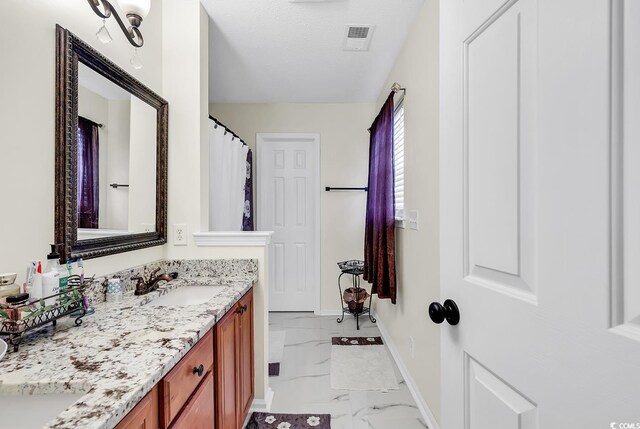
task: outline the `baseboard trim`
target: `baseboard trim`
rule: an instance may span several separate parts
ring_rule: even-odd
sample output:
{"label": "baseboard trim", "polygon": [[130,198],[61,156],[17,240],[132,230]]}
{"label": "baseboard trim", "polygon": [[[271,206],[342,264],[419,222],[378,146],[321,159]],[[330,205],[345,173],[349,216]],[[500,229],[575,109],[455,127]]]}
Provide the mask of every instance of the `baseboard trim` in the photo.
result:
{"label": "baseboard trim", "polygon": [[254,399],[250,408],[250,412],[259,411],[270,411],[273,400],[274,395],[274,391],[269,387],[266,394],[266,399]]}
{"label": "baseboard trim", "polygon": [[342,311],[338,309],[339,310],[324,310],[316,311],[313,313],[317,316],[340,316],[342,315]]}
{"label": "baseboard trim", "polygon": [[377,321],[377,325],[380,331],[383,340],[389,349],[396,364],[408,387],[410,392],[416,403],[419,410],[429,429],[440,429],[432,412],[424,399],[417,386],[407,367],[404,363],[398,350],[389,333],[377,312],[374,309],[373,314]]}

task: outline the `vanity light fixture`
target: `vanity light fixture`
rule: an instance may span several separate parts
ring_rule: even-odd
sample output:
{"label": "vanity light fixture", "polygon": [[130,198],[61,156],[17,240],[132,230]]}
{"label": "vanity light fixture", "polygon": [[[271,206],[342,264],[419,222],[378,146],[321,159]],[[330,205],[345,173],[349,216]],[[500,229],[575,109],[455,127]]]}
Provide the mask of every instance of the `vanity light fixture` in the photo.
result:
{"label": "vanity light fixture", "polygon": [[142,68],[143,66],[142,62],[138,56],[138,48],[134,48],[134,53],[130,60],[130,63],[133,68],[137,70]]}
{"label": "vanity light fixture", "polygon": [[[144,18],[148,15],[150,8],[150,0],[117,0],[120,7],[126,16],[129,26],[125,24],[109,0],[87,0],[93,10],[99,17],[103,19],[103,25],[96,34],[99,40],[104,43],[108,43],[112,40],[110,35],[104,24],[106,20],[113,15],[127,39],[135,48],[143,47],[144,40],[139,28]],[[137,59],[137,54],[133,56]]]}

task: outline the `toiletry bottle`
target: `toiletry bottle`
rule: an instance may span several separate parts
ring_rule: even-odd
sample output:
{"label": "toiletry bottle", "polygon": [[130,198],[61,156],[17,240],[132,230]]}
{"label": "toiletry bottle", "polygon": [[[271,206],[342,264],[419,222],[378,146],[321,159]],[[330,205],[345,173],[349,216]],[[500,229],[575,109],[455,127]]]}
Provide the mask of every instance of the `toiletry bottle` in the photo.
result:
{"label": "toiletry bottle", "polygon": [[84,267],[84,263],[82,258],[78,258],[77,263],[78,271],[79,271],[78,275],[80,276],[80,283],[83,283],[84,281],[85,274]]}
{"label": "toiletry bottle", "polygon": [[[52,270],[44,272],[42,276],[43,294],[45,298],[59,293],[59,278],[60,276],[57,270]],[[45,305],[54,305],[58,298],[59,297],[52,297],[54,298],[45,299]]]}
{"label": "toiletry bottle", "polygon": [[58,279],[59,283],[58,288],[58,292],[63,292],[67,289],[68,283],[68,279],[69,275],[66,267],[59,264],[60,256],[57,250],[59,246],[58,244],[51,244],[51,253],[47,257],[47,265],[45,269],[45,274],[51,271],[56,271],[58,274]]}
{"label": "toiletry bottle", "polygon": [[68,260],[66,264],[66,269],[68,277],[67,287],[71,289],[72,285],[70,282],[71,277],[74,276],[76,270],[74,270],[75,263],[70,260]]}
{"label": "toiletry bottle", "polygon": [[37,266],[37,261],[31,261],[27,264],[27,268],[25,280],[25,285],[24,292],[27,292],[31,290],[32,282],[33,282],[33,278],[35,274]]}
{"label": "toiletry bottle", "polygon": [[33,277],[29,293],[32,300],[40,300],[43,296],[42,269],[42,266],[40,261],[38,261],[36,271]]}

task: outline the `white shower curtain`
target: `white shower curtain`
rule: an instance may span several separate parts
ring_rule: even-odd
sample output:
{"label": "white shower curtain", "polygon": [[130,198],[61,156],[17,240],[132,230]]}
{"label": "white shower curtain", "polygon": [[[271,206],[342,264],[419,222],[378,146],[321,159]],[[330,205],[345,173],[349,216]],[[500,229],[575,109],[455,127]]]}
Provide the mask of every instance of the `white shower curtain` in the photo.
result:
{"label": "white shower curtain", "polygon": [[210,219],[209,226],[211,231],[241,231],[242,227],[245,197],[246,165],[248,147],[221,126],[216,126],[214,121],[210,119],[209,124],[210,154],[210,210],[209,215]]}

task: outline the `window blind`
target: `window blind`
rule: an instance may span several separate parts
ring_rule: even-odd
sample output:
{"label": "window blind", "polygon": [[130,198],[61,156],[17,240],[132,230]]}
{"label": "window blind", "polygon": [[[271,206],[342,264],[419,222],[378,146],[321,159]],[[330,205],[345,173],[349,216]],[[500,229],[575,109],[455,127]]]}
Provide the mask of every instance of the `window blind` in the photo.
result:
{"label": "window blind", "polygon": [[404,219],[404,107],[402,103],[395,109],[394,122],[394,183],[395,205],[395,215],[396,219]]}

